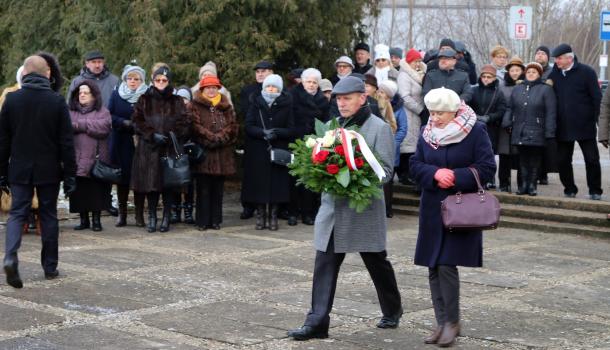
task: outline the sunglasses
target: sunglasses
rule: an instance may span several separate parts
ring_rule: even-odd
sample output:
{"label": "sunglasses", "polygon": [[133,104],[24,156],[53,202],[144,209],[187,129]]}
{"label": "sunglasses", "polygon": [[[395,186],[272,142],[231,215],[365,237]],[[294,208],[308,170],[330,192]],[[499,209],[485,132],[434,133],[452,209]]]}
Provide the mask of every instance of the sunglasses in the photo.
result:
{"label": "sunglasses", "polygon": [[167,79],[155,79],[154,82],[159,83],[166,83],[170,81]]}

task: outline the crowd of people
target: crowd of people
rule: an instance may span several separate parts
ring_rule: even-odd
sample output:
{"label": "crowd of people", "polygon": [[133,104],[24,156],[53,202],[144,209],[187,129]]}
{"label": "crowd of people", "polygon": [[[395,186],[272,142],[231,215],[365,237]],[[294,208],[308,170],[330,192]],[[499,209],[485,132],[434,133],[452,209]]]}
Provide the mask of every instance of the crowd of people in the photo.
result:
{"label": "crowd of people", "polygon": [[[601,200],[601,171],[596,136],[599,118],[599,142],[609,147],[610,96],[602,98],[595,71],[579,61],[569,44],[558,45],[552,52],[545,46],[538,47],[531,62],[510,54],[507,48],[498,45],[490,51],[490,62],[477,70],[463,42],[443,38],[438,48],[427,52],[376,45],[372,51],[366,43],[356,44],[352,58],[344,55],[334,60],[335,73],[325,79],[317,68],[293,69],[285,79],[275,73],[273,62],[262,60],[253,67],[254,82],[241,88],[238,101],[242,116],[237,118],[231,94],[221,81],[214,61],[201,66],[197,85],[177,87],[169,64],[157,62],[148,75],[143,67],[128,63],[118,78],[108,70],[104,56],[99,50],[86,53],[81,73],[72,80],[65,99],[58,95],[63,79],[55,56],[41,52],[27,58],[17,73],[17,84],[3,93],[0,115],[0,188],[11,192],[12,204],[7,229],[4,267],[9,285],[22,288],[17,257],[23,225],[29,221],[32,197],[36,195],[43,244],[41,261],[47,279],[57,278],[57,198],[61,181],[70,200],[70,212],[79,214],[81,220],[74,230],[102,231],[101,212],[112,208],[112,184],[91,176],[91,168],[100,161],[121,170],[121,179],[115,182],[118,204],[116,227],[128,225],[128,197],[133,192],[135,226],[166,233],[173,224],[184,221],[202,230],[221,229],[225,178],[236,173],[235,146],[243,143],[241,195],[242,219],[255,218],[254,230],[279,230],[281,218],[289,225],[314,225],[316,254],[312,307],[304,326],[288,333],[294,339],[326,338],[339,267],[346,252],[359,252],[376,286],[384,316],[377,327],[396,328],[403,312],[392,266],[386,258],[385,221],[392,216],[393,179],[419,187],[422,193],[419,233],[414,262],[429,268],[430,288],[438,327],[424,342],[450,347],[459,333],[459,277],[457,266],[482,266],[481,230],[451,236],[441,224],[439,201],[455,191],[476,191],[476,180],[467,168],[474,167],[487,188],[511,193],[511,170],[517,168],[517,195],[537,195],[537,184],[548,184],[547,172],[558,172],[567,198],[577,194],[572,168],[573,143],[578,142],[584,155],[590,199]],[[289,144],[315,131],[315,120],[326,122],[335,117],[343,127],[356,125],[384,165],[384,196],[359,215],[338,198],[313,192],[298,184],[286,165],[270,161],[270,150],[289,150]],[[178,147],[190,142],[205,150],[205,160],[190,164],[192,182],[182,187],[165,187],[161,159],[179,155]],[[159,224],[156,211],[162,197],[162,216]],[[240,140],[240,118],[244,126]]]}

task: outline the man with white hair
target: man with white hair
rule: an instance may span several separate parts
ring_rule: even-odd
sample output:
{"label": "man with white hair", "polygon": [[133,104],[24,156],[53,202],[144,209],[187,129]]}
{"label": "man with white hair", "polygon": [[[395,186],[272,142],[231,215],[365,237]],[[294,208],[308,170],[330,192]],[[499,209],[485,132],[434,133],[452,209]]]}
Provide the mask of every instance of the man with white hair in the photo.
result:
{"label": "man with white hair", "polygon": [[570,45],[564,43],[559,45],[553,50],[552,55],[555,59],[555,64],[548,79],[552,81],[557,100],[557,127],[556,134],[558,147],[559,169],[560,179],[564,187],[564,195],[569,198],[575,197],[578,191],[574,181],[572,162],[575,140],[579,144],[584,156],[586,171],[586,176],[590,200],[600,200],[603,191],[601,187],[601,168],[596,139],[596,125],[600,114],[601,92],[598,82],[597,74],[590,66],[579,63]]}

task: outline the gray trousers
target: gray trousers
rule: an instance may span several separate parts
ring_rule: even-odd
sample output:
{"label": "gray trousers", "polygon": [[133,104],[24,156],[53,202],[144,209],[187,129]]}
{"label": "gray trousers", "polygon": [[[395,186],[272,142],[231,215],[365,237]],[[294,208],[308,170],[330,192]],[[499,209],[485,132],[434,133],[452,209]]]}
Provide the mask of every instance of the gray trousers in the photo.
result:
{"label": "gray trousers", "polygon": [[429,282],[434,310],[437,323],[440,326],[446,323],[454,323],[459,321],[459,275],[457,266],[439,265],[433,268],[429,268]]}

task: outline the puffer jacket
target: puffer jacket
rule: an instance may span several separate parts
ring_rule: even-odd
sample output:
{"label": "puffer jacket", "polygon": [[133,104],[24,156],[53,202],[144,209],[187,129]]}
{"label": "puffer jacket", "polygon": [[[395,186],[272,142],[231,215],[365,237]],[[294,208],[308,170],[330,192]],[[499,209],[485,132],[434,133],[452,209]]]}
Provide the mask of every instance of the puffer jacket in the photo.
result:
{"label": "puffer jacket", "polygon": [[546,139],[555,138],[556,126],[556,113],[557,109],[556,98],[552,88],[540,79],[534,81],[525,81],[515,87],[511,95],[507,110],[503,118],[502,127],[508,128],[512,128],[511,139],[511,144],[519,146],[545,146]]}

